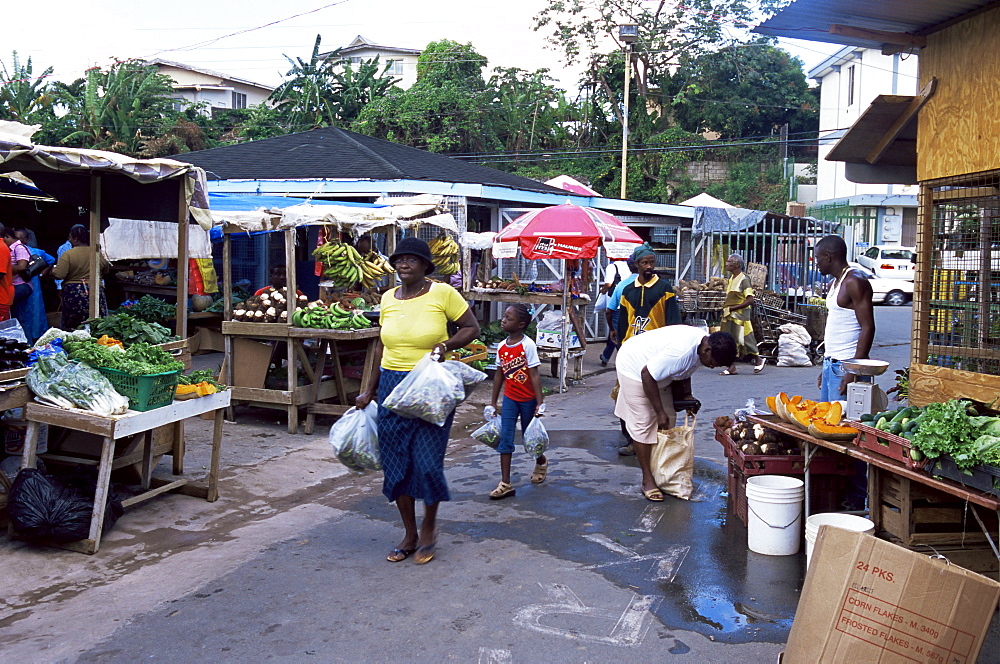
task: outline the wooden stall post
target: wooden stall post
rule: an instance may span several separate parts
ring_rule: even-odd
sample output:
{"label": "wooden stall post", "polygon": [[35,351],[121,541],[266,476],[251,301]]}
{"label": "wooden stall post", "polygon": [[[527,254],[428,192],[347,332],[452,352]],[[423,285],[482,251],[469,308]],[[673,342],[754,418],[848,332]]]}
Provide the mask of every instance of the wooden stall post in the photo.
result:
{"label": "wooden stall post", "polygon": [[[228,231],[228,226],[223,226],[223,273],[224,313],[224,321],[233,321],[232,290],[232,275],[231,260],[232,256],[231,235]],[[226,374],[223,378],[226,385],[232,386],[234,381],[233,343],[231,335],[223,335],[224,356],[228,361],[224,362]],[[233,407],[231,404],[226,410],[226,418],[231,421],[235,420]]]}
{"label": "wooden stall post", "polygon": [[97,318],[100,314],[100,297],[102,276],[100,272],[100,233],[101,211],[101,176],[92,176],[90,180],[90,201],[89,230],[91,243],[89,297],[89,318]]}
{"label": "wooden stall post", "polygon": [[187,306],[189,269],[188,252],[189,241],[188,206],[184,191],[183,181],[178,184],[178,237],[177,272],[176,334],[183,339],[187,338],[187,330],[188,310]]}
{"label": "wooden stall post", "polygon": [[[285,252],[287,305],[289,309],[289,319],[286,325],[291,325],[291,315],[294,311],[295,294],[297,290],[295,263],[295,250],[296,232],[294,228],[284,230]],[[287,368],[287,390],[291,395],[295,392],[297,385],[297,364],[295,350],[295,346],[302,342],[288,337],[286,342]],[[298,433],[298,408],[293,397],[287,407],[288,419],[287,431],[292,434]]]}

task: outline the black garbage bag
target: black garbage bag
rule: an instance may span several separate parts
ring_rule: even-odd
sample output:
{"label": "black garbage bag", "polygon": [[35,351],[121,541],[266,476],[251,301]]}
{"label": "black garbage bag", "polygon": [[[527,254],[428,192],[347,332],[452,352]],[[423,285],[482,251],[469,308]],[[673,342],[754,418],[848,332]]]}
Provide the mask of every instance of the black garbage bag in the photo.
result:
{"label": "black garbage bag", "polygon": [[[11,524],[20,537],[27,539],[56,542],[69,542],[88,538],[93,508],[96,483],[92,479],[88,482],[73,481],[68,484],[57,477],[45,474],[36,469],[20,469],[13,483],[8,499],[7,511]],[[109,491],[102,532],[106,533],[124,512],[121,502],[113,498]]]}

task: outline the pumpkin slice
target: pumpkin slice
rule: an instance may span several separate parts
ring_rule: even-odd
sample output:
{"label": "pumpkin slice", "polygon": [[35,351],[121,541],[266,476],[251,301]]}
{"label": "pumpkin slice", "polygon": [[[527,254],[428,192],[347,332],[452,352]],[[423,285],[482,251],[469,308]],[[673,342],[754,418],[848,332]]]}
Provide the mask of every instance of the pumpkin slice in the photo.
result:
{"label": "pumpkin slice", "polygon": [[823,418],[825,424],[836,427],[841,421],[843,417],[843,408],[840,402],[832,402],[830,407]]}
{"label": "pumpkin slice", "polygon": [[777,394],[777,399],[783,403],[787,404],[789,402],[790,398],[785,392],[779,392],[778,396]]}
{"label": "pumpkin slice", "polygon": [[770,396],[765,398],[765,400],[768,407],[773,414],[780,416],[778,412],[776,403],[778,397]]}
{"label": "pumpkin slice", "polygon": [[789,412],[793,419],[793,423],[805,429],[809,428],[810,424],[813,420],[808,411],[804,410],[794,410]]}
{"label": "pumpkin slice", "polygon": [[792,397],[785,403],[796,404],[800,404],[803,402],[803,398],[801,395],[797,395]]}
{"label": "pumpkin slice", "polygon": [[775,400],[776,413],[781,420],[786,422],[790,422],[789,416],[787,410],[786,404],[779,398]]}
{"label": "pumpkin slice", "polygon": [[849,441],[854,439],[858,434],[858,430],[852,427],[832,426],[821,420],[814,420],[808,427],[809,433],[818,438],[829,440]]}

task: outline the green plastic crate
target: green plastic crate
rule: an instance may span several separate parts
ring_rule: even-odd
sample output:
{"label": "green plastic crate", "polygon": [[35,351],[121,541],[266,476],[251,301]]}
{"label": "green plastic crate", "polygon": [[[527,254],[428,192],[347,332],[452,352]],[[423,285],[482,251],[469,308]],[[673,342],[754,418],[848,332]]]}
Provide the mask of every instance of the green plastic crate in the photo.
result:
{"label": "green plastic crate", "polygon": [[173,402],[180,370],[150,375],[135,376],[108,368],[98,367],[97,370],[109,380],[118,393],[130,399],[130,409],[144,412],[168,405]]}

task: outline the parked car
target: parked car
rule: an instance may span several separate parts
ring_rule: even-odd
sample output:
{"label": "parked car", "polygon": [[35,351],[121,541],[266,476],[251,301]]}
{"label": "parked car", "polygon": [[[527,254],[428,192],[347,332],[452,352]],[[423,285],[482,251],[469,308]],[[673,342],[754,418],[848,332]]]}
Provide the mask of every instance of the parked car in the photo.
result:
{"label": "parked car", "polygon": [[872,271],[856,263],[849,263],[855,271],[869,280],[873,291],[873,303],[900,306],[912,300],[914,288],[914,282],[910,280],[879,278]]}
{"label": "parked car", "polygon": [[874,245],[856,258],[857,262],[872,271],[876,277],[894,279],[914,279],[915,248],[907,247],[880,245]]}

